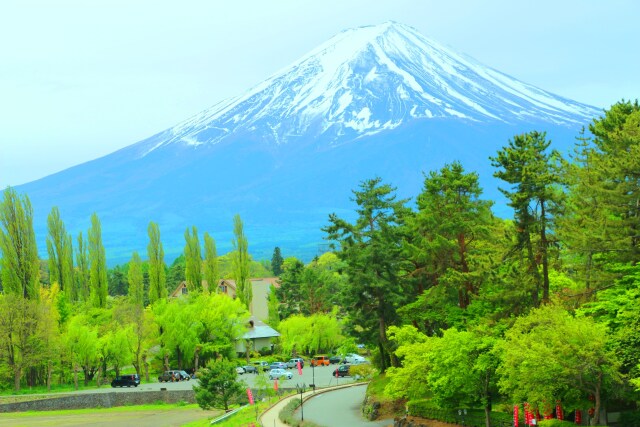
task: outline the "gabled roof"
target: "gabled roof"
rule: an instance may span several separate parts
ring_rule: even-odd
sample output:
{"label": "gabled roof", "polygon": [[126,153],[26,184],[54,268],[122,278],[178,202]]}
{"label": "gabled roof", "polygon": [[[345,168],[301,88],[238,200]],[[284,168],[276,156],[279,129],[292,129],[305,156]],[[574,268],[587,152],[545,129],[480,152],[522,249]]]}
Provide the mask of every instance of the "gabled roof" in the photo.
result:
{"label": "gabled roof", "polygon": [[278,337],[280,336],[279,332],[267,325],[261,321],[257,320],[252,320],[249,322],[253,322],[253,327],[250,327],[246,333],[242,337],[242,339],[250,340],[251,339],[267,338]]}

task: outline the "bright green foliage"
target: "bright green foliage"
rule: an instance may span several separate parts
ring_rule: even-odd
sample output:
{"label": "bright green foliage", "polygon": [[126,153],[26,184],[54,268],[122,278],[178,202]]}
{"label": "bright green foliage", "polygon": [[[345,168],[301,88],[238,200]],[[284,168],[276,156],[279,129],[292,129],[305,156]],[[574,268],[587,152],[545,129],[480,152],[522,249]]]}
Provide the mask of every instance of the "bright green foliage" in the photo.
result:
{"label": "bright green foliage", "polygon": [[187,288],[191,292],[202,290],[202,260],[199,239],[197,233],[197,228],[193,225],[191,234],[188,227],[185,232],[185,246],[184,250],[185,260],[185,272]]}
{"label": "bright green foliage", "polygon": [[362,332],[358,334],[363,342],[377,345],[381,355],[381,370],[384,371],[390,364],[397,367],[398,363],[389,344],[386,334],[386,328],[399,321],[397,308],[407,302],[402,280],[402,234],[401,225],[407,213],[404,200],[396,200],[395,188],[383,183],[379,177],[361,183],[358,191],[354,191],[354,199],[357,205],[357,220],[353,224],[341,219],[334,214],[329,217],[330,225],[322,230],[328,234],[328,238],[340,244],[339,258],[345,263],[344,270],[348,277],[342,293],[343,303],[349,310],[353,326],[357,325]]}
{"label": "bright green foliage", "polygon": [[280,322],[279,308],[280,304],[276,293],[276,289],[272,286],[270,286],[269,290],[267,303],[268,311],[268,319],[267,321],[268,325],[275,329],[277,329]]}
{"label": "bright green foliage", "polygon": [[231,402],[243,394],[244,388],[243,384],[236,382],[236,373],[234,363],[224,358],[217,360],[210,362],[207,367],[199,372],[199,386],[194,386],[195,395],[197,403],[202,409],[207,410],[212,408],[228,410]]}
{"label": "bright green foliage", "polygon": [[288,257],[283,261],[282,270],[279,279],[280,286],[276,291],[276,295],[280,303],[279,313],[282,319],[286,318],[294,314],[301,314],[301,302],[303,298],[302,287],[302,277],[304,270],[304,263],[295,257]]}
{"label": "bright green foliage", "polygon": [[79,232],[77,240],[77,245],[75,254],[76,260],[77,270],[75,274],[76,287],[78,290],[78,299],[84,302],[88,302],[90,298],[90,278],[89,257],[87,245],[83,238],[82,232]]}
{"label": "bright green foliage", "polygon": [[88,249],[90,266],[91,302],[94,307],[101,308],[105,308],[108,292],[107,270],[106,263],[106,256],[105,249],[102,242],[101,225],[96,212],[91,217],[91,227],[88,233],[89,245]]}
{"label": "bright green foliage", "polygon": [[40,294],[39,263],[35,235],[33,227],[33,211],[28,196],[19,197],[13,188],[8,187],[3,193],[3,197],[0,206],[0,274],[2,278],[2,286],[6,294],[19,295],[24,298],[38,299]]}
{"label": "bright green foliage", "polygon": [[73,278],[73,259],[72,240],[71,235],[67,234],[64,223],[60,217],[59,211],[57,207],[53,207],[47,219],[48,229],[48,235],[46,240],[49,259],[48,261],[50,278],[50,283],[58,283],[61,290],[66,293],[69,300],[74,301],[78,300],[78,293]]}
{"label": "bright green foliage", "polygon": [[149,303],[153,304],[156,300],[167,298],[166,277],[163,246],[160,237],[160,232],[158,224],[154,222],[150,222],[148,228],[149,242],[147,246],[147,253],[149,260],[149,286],[148,295]]}
{"label": "bright green foliage", "polygon": [[283,257],[282,257],[280,248],[275,246],[271,261],[271,267],[272,271],[275,276],[280,276],[281,273],[282,275],[282,265],[284,261]]}
{"label": "bright green foliage", "polygon": [[205,258],[204,265],[204,278],[208,285],[208,291],[214,293],[218,292],[218,284],[220,276],[216,246],[215,241],[206,231],[204,237]]}
{"label": "bright green foliage", "polygon": [[344,339],[341,333],[342,328],[336,317],[336,313],[328,314],[318,314],[307,317],[300,315],[295,315],[288,318],[280,323],[281,343],[283,350],[285,354],[304,354],[313,355],[317,353],[328,352],[332,351],[338,347]]}
{"label": "bright green foliage", "polygon": [[131,325],[127,325],[126,327],[117,327],[101,337],[98,342],[104,349],[105,360],[110,365],[114,367],[116,375],[120,375],[120,369],[123,367],[131,364],[134,356],[131,350],[131,341],[135,341],[135,336]]}
{"label": "bright green foliage", "polygon": [[500,356],[501,364],[498,369],[500,389],[515,402],[527,401],[542,408],[541,413],[545,410],[544,403],[561,400],[566,407],[578,407],[590,395],[595,396],[595,409],[598,414],[601,403],[601,398],[606,387],[619,380],[616,357],[608,348],[607,338],[609,333],[605,325],[595,323],[591,318],[573,317],[562,308],[551,306],[544,306],[531,312],[528,316],[517,319],[512,328],[506,332],[504,341],[497,347],[496,355]]}
{"label": "bright green foliage", "polygon": [[71,357],[73,364],[81,367],[84,372],[84,383],[85,387],[97,372],[99,360],[98,355],[98,334],[96,328],[89,325],[89,321],[85,315],[77,315],[71,319],[67,325],[67,329],[65,337],[65,343]]}
{"label": "bright green foliage", "polygon": [[142,266],[142,262],[140,257],[137,252],[133,252],[132,258],[129,263],[128,278],[129,290],[128,295],[130,300],[133,304],[143,306],[144,304],[144,288]]}
{"label": "bright green foliage", "polygon": [[249,270],[250,260],[248,250],[248,242],[244,233],[242,220],[237,213],[234,217],[234,239],[232,243],[234,250],[232,254],[232,276],[235,280],[237,292],[237,296],[240,300],[247,308],[251,307],[252,297],[252,287],[250,281]]}
{"label": "bright green foliage", "polygon": [[[541,290],[543,302],[549,302],[549,255],[551,243],[548,232],[552,229],[553,214],[558,208],[561,198],[558,188],[560,181],[560,173],[556,164],[561,156],[556,152],[547,153],[551,142],[546,139],[546,133],[533,131],[526,134],[518,135],[509,141],[509,145],[498,152],[496,157],[491,158],[493,166],[499,168],[493,175],[511,185],[511,189],[499,189],[509,200],[509,205],[514,209],[517,234],[516,250],[524,252],[528,265],[528,274],[533,285],[532,299],[534,306],[538,304]],[[542,265],[542,274],[539,270],[538,258]]]}

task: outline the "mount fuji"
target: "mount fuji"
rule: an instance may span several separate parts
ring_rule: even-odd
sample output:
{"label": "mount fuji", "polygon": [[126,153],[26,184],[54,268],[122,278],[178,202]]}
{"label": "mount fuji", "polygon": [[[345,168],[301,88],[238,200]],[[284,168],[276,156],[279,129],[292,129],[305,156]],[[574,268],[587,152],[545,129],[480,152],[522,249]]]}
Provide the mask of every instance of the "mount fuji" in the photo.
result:
{"label": "mount fuji", "polygon": [[34,225],[42,253],[46,231],[46,217],[53,206],[58,206],[68,229],[75,234],[88,228],[93,211],[101,218],[104,242],[110,264],[128,261],[133,251],[145,253],[148,221],[158,221],[168,259],[182,253],[184,229],[193,225],[215,237],[220,254],[230,249],[233,214],[240,213],[254,258],[268,258],[276,245],[285,256],[294,255],[307,260],[316,255],[323,242],[321,229],[331,211],[348,218],[353,215],[352,192],[361,181],[377,176],[397,187],[400,196],[416,196],[421,190],[425,172],[441,168],[445,163],[460,160],[466,170],[479,172],[486,198],[498,200],[497,211],[505,210],[488,159],[515,134],[532,130],[546,130],[556,149],[568,149],[579,129],[601,113],[599,109],[549,93],[484,65],[419,34],[414,28],[392,22],[342,31],[288,67],[234,99],[225,100],[171,128],[111,154],[18,187],[17,191],[28,194],[34,207]]}

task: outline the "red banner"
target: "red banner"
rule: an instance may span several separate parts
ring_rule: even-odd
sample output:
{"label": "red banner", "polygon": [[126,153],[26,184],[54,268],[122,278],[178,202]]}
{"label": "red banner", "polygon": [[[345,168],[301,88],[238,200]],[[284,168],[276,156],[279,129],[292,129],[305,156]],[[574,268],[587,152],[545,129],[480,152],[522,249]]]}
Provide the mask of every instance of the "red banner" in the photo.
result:
{"label": "red banner", "polygon": [[274,382],[274,390],[277,391],[278,391],[278,379],[276,378]]}
{"label": "red banner", "polygon": [[249,403],[253,405],[254,404],[254,400],[251,389],[249,388],[247,388],[247,394],[249,401]]}
{"label": "red banner", "polygon": [[582,420],[582,415],[581,410],[576,410],[575,413],[575,423],[577,424],[581,424]]}
{"label": "red banner", "polygon": [[297,363],[297,367],[299,375],[302,375],[303,374],[301,364],[299,360]]}
{"label": "red banner", "polygon": [[562,408],[560,402],[558,402],[556,406],[556,418],[559,420],[563,420],[563,413]]}
{"label": "red banner", "polygon": [[519,427],[519,407],[518,405],[514,405],[514,409],[513,413],[514,419],[513,426],[515,427]]}

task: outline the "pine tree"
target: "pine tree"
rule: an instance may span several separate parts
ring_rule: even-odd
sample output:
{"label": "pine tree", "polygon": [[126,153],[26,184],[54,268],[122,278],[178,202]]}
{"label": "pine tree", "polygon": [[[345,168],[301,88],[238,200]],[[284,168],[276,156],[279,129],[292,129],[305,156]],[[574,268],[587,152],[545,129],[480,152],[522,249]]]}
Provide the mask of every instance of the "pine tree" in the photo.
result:
{"label": "pine tree", "polygon": [[271,263],[271,267],[274,275],[276,276],[280,276],[282,274],[282,270],[283,258],[281,254],[281,251],[279,247],[275,247],[272,257]]}
{"label": "pine tree", "polygon": [[154,222],[149,222],[148,229],[149,242],[147,246],[147,252],[149,260],[149,288],[148,292],[149,302],[152,305],[155,301],[167,298],[166,277],[163,246],[160,237],[160,232],[158,224]]}
{"label": "pine tree", "polygon": [[202,290],[202,260],[200,246],[197,233],[197,229],[194,225],[192,228],[192,234],[187,227],[184,235],[186,241],[184,251],[186,265],[185,268],[186,284],[190,292]]}
{"label": "pine tree", "polygon": [[252,289],[249,276],[250,273],[249,268],[250,263],[248,249],[248,242],[243,230],[243,224],[240,217],[237,213],[234,217],[234,234],[235,238],[232,242],[234,251],[232,255],[232,272],[236,285],[237,296],[247,309],[250,309],[252,300]]}
{"label": "pine tree", "polygon": [[93,306],[97,308],[105,308],[108,294],[108,284],[107,277],[106,256],[105,249],[102,242],[101,229],[100,221],[96,213],[93,213],[91,217],[91,227],[88,232],[89,248],[88,246],[90,268],[91,300]]}
{"label": "pine tree", "polygon": [[133,252],[132,257],[129,263],[128,278],[129,289],[128,293],[129,299],[133,304],[140,306],[144,306],[144,290],[142,266],[141,258],[137,252]]}
{"label": "pine tree", "polygon": [[0,205],[0,252],[2,256],[0,260],[0,271],[4,293],[18,295],[24,298],[37,300],[40,294],[39,267],[39,262],[34,229],[33,228],[33,210],[28,196],[19,197],[13,188],[8,187],[3,194],[3,199]]}
{"label": "pine tree", "polygon": [[219,272],[217,254],[215,240],[205,231],[204,237],[205,255],[204,272],[204,276],[207,283],[209,292],[216,293],[218,292],[218,281],[220,276]]}
{"label": "pine tree", "polygon": [[[493,166],[500,169],[494,173],[494,176],[512,185],[510,189],[499,189],[509,200],[509,205],[515,210],[515,220],[518,231],[517,249],[525,251],[528,264],[528,272],[533,281],[535,290],[532,294],[534,304],[538,305],[540,289],[544,303],[549,301],[549,249],[552,243],[549,238],[549,232],[552,228],[553,220],[553,213],[561,199],[558,187],[561,180],[555,160],[561,158],[557,152],[547,152],[551,142],[546,139],[546,133],[534,131],[525,134],[517,135],[510,141],[508,146],[498,151],[497,156],[491,158]],[[542,275],[538,267],[538,258],[542,265]]]}

